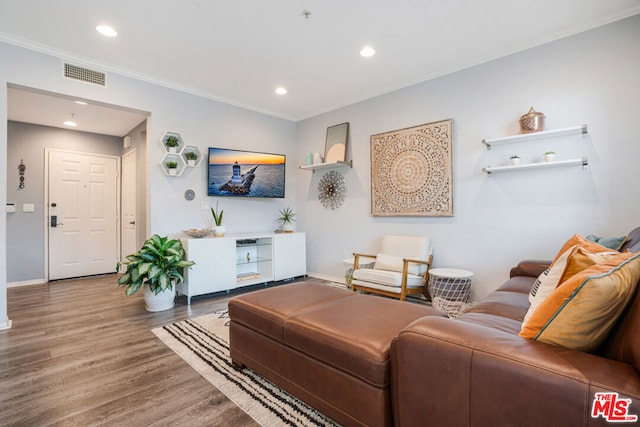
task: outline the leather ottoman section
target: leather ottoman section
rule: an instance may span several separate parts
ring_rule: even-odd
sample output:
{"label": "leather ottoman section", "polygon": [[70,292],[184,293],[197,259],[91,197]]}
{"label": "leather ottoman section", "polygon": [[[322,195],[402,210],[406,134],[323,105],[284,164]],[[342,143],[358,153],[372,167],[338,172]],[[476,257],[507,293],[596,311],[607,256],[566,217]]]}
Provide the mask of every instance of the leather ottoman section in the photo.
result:
{"label": "leather ottoman section", "polygon": [[390,427],[392,425],[390,392],[390,388],[380,389],[372,386],[348,374],[331,367],[319,360],[314,359],[238,323],[232,320],[230,324],[231,356],[235,364],[240,364],[248,367],[340,424],[346,426]]}
{"label": "leather ottoman section", "polygon": [[256,291],[241,295],[230,300],[228,306],[230,318],[237,322],[279,341],[283,341],[283,324],[290,317],[307,309],[323,305],[340,299],[353,297],[354,293],[347,290],[323,285],[304,283],[295,283]]}
{"label": "leather ottoman section", "polygon": [[339,300],[304,312],[294,316],[285,322],[284,335],[286,344],[299,351],[378,388],[387,388],[389,384],[389,362],[391,342],[404,328],[415,320],[428,315],[447,317],[443,313],[430,307],[372,296],[357,294],[351,298]]}

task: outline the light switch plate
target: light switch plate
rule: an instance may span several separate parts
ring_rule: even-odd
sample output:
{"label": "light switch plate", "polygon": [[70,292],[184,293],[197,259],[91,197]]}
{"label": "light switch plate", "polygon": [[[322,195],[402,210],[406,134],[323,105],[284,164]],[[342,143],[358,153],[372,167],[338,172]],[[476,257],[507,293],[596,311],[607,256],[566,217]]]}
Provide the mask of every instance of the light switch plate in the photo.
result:
{"label": "light switch plate", "polygon": [[35,211],[35,205],[32,203],[23,203],[22,210],[26,213],[31,213]]}

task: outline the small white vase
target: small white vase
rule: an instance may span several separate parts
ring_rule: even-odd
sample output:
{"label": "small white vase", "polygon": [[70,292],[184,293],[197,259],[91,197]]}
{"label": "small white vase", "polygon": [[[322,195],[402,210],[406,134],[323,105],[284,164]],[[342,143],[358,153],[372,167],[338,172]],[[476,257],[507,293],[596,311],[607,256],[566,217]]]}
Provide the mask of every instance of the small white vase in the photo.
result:
{"label": "small white vase", "polygon": [[226,227],[224,226],[215,226],[214,233],[215,236],[218,237],[223,237],[225,233],[226,229]]}
{"label": "small white vase", "polygon": [[283,227],[282,228],[285,233],[293,233],[293,225],[290,223],[283,223]]}
{"label": "small white vase", "polygon": [[156,295],[150,288],[146,283],[143,287],[144,293],[145,307],[147,311],[152,312],[157,312],[167,310],[173,308],[175,303],[175,283],[173,283],[171,288],[163,291]]}
{"label": "small white vase", "polygon": [[544,157],[544,161],[546,162],[550,162],[554,160],[555,154],[545,154]]}
{"label": "small white vase", "polygon": [[192,167],[195,166],[195,162],[197,161],[194,160],[187,160],[187,165]]}
{"label": "small white vase", "polygon": [[522,160],[519,158],[511,158],[510,160],[510,164],[513,166],[519,165],[520,164],[520,160]]}
{"label": "small white vase", "polygon": [[170,175],[175,176],[176,174],[176,169],[174,168],[170,168],[172,169],[168,169],[169,176]]}
{"label": "small white vase", "polygon": [[168,147],[168,152],[171,153],[177,153],[177,147]]}

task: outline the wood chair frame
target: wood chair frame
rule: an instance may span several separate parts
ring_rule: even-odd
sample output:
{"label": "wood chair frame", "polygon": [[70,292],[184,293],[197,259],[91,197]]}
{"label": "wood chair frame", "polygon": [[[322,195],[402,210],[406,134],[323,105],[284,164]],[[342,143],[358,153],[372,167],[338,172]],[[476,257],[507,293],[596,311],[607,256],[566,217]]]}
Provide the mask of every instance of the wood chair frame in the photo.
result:
{"label": "wood chair frame", "polygon": [[[392,292],[375,288],[368,287],[360,284],[356,284],[352,282],[352,289],[355,293],[358,290],[400,299],[401,301],[405,301],[407,295],[422,294],[429,300],[431,299],[428,293],[427,288],[429,277],[429,270],[432,264],[432,255],[429,255],[428,260],[422,260],[406,258],[403,258],[403,267],[400,293]],[[425,280],[423,286],[415,288],[407,288],[407,279],[409,262],[410,263],[420,264],[428,266],[424,276]],[[376,258],[377,256],[375,255],[359,253],[354,253],[354,264],[353,271],[355,272],[359,267],[359,257]]]}

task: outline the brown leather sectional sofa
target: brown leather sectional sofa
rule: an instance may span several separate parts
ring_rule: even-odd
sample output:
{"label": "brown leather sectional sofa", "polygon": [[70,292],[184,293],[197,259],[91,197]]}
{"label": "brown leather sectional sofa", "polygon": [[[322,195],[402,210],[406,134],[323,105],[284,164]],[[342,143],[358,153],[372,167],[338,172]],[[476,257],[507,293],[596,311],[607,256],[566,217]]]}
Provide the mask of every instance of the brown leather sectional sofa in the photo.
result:
{"label": "brown leather sectional sofa", "polygon": [[[525,339],[518,335],[522,320],[529,306],[528,295],[535,280],[548,266],[548,261],[524,261],[512,270],[509,280],[457,319],[450,319],[428,307],[371,296],[354,294],[345,290],[302,283],[278,287],[242,295],[229,302],[231,355],[236,364],[250,367],[343,425],[395,426],[587,426],[619,424],[627,417],[626,422],[640,424],[640,285],[636,289],[632,300],[600,348],[592,354]],[[631,232],[623,250],[640,251],[640,227]],[[606,399],[597,403],[596,417],[592,417],[596,393],[605,393]]]}

